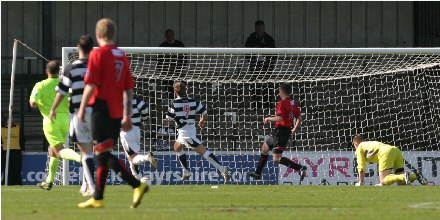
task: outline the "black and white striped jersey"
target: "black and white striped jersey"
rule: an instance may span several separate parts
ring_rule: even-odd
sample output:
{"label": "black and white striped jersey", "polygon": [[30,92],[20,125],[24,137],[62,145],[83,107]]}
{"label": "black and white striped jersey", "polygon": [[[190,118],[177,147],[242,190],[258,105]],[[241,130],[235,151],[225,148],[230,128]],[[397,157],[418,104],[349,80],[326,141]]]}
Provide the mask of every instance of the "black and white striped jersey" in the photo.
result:
{"label": "black and white striped jersey", "polygon": [[168,109],[167,116],[169,118],[174,119],[177,129],[179,129],[185,126],[185,125],[189,125],[193,124],[194,125],[196,117],[196,112],[197,114],[206,115],[207,111],[204,105],[200,102],[194,99],[187,97],[178,97],[171,103]]}
{"label": "black and white striped jersey", "polygon": [[69,108],[71,113],[79,109],[83,95],[84,90],[85,86],[84,77],[87,71],[88,60],[84,59],[82,60],[77,60],[70,64],[67,64],[63,72],[63,77],[61,77],[59,85],[56,87],[56,91],[61,94],[66,96],[71,91],[70,103],[70,107]]}
{"label": "black and white striped jersey", "polygon": [[133,96],[132,105],[132,117],[131,117],[133,125],[140,127],[142,125],[141,122],[146,120],[148,116],[148,111],[149,111],[147,103],[146,103],[139,97],[135,95]]}

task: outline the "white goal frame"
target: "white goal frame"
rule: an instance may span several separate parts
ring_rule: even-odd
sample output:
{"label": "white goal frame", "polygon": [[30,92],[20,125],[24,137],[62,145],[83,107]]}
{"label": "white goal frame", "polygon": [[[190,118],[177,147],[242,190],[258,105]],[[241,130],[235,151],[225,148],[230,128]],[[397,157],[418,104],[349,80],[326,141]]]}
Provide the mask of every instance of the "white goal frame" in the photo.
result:
{"label": "white goal frame", "polygon": [[[420,55],[440,55],[440,48],[175,48],[153,47],[118,47],[127,53],[146,53],[157,54],[155,53],[164,54],[170,53],[193,54],[193,53],[200,54],[242,54],[257,55],[262,54],[266,55],[270,54],[293,55],[337,55],[341,54],[362,55],[380,55],[384,54],[393,55],[397,54]],[[62,47],[62,66],[66,66],[69,61],[69,54],[78,52],[77,47]],[[62,179],[63,185],[69,185],[69,168],[68,163],[65,159],[63,162],[63,170]],[[440,65],[440,63],[435,63],[435,65]]]}

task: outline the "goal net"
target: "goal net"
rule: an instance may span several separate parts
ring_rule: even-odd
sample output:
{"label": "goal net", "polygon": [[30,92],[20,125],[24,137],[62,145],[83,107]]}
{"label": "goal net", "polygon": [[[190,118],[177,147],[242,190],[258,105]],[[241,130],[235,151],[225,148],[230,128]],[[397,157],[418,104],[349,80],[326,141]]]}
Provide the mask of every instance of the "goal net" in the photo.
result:
{"label": "goal net", "polygon": [[[189,96],[203,102],[208,109],[209,119],[205,129],[198,128],[198,134],[205,145],[218,156],[221,162],[231,170],[231,184],[351,185],[357,181],[356,159],[352,139],[357,134],[363,134],[367,139],[381,141],[398,147],[403,151],[406,162],[405,171],[421,170],[427,179],[435,184],[440,184],[437,168],[440,164],[440,52],[438,48],[419,49],[415,48],[296,49],[226,48],[122,48],[131,59],[131,69],[136,81],[135,93],[142,97],[149,106],[149,116],[142,126],[142,154],[152,150],[159,158],[159,169],[151,168],[149,164],[140,167],[144,175],[149,177],[156,184],[222,184],[224,179],[203,158],[191,150],[187,152],[190,170],[193,174],[189,181],[180,182],[181,168],[173,149],[176,133],[175,127],[164,120],[167,106],[174,97],[173,86],[174,81],[183,81],[187,83]],[[293,99],[299,103],[303,114],[303,121],[295,137],[291,139],[284,156],[308,167],[308,177],[300,184],[298,173],[281,165],[273,164],[271,155],[259,182],[247,177],[246,172],[254,170],[259,159],[261,143],[274,128],[274,124],[264,126],[263,117],[274,114],[278,98],[278,86],[282,81],[293,85]],[[370,163],[367,168],[366,177],[367,184],[378,184],[378,167]],[[76,48],[63,48],[63,65],[74,60],[77,56]],[[112,184],[121,184],[120,178],[113,173],[108,180]],[[70,172],[79,172],[78,164],[70,164]],[[121,146],[116,153],[125,158]]]}

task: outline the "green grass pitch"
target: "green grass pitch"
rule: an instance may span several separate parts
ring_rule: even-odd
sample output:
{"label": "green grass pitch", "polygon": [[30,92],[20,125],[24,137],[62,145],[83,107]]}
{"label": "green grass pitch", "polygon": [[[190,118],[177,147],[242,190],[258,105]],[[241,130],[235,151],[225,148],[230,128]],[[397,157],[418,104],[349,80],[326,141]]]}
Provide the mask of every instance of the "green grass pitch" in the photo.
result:
{"label": "green grass pitch", "polygon": [[211,185],[182,185],[178,186],[153,186],[151,191],[145,196],[141,205],[136,209],[129,208],[133,190],[127,186],[107,186],[105,197],[105,207],[101,209],[77,209],[77,203],[87,200],[78,193],[79,186],[56,186],[50,191],[44,191],[34,186],[2,187],[2,219],[18,220],[23,219],[35,220],[72,219],[102,219],[106,220],[115,219],[121,220],[138,219],[274,219],[367,219],[371,220],[388,219],[440,219],[440,188],[436,186],[400,186],[382,187],[366,186],[362,187],[346,186],[250,186],[220,185],[216,188],[211,188]]}

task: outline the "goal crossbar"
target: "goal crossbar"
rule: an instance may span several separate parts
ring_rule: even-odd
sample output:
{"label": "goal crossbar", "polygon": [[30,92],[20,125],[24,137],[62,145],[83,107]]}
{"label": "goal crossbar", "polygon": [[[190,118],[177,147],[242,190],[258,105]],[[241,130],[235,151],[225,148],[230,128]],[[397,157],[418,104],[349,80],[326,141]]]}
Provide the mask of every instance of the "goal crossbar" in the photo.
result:
{"label": "goal crossbar", "polygon": [[[298,179],[293,170],[271,163],[267,165],[261,182],[257,182],[246,177],[246,172],[253,171],[260,154],[261,142],[271,134],[273,127],[262,123],[265,115],[274,115],[278,92],[278,84],[282,81],[291,85],[294,100],[300,105],[303,116],[301,125],[284,156],[316,170],[306,180],[308,184],[320,184],[324,180],[333,184],[338,182],[354,184],[356,172],[354,150],[352,139],[355,134],[364,134],[367,138],[400,147],[408,163],[432,177],[431,161],[419,162],[438,156],[439,142],[440,48],[173,48],[151,47],[120,47],[128,56],[136,84],[135,93],[149,105],[149,119],[143,125],[141,136],[142,152],[155,151],[161,166],[157,171],[147,164],[141,169],[157,184],[180,184],[181,168],[172,149],[176,131],[172,125],[164,121],[164,110],[174,98],[173,85],[174,81],[186,81],[191,97],[204,103],[209,112],[207,126],[197,131],[206,147],[219,156],[221,162],[230,168],[234,184],[298,184]],[[195,184],[217,184],[215,169],[199,156],[188,152],[191,171],[205,177],[191,180]],[[77,47],[63,47],[63,66],[78,58]],[[377,173],[369,172],[368,182],[377,182]],[[81,169],[77,166],[70,166],[74,172]],[[435,178],[433,182],[440,185],[440,178]]]}
{"label": "goal crossbar", "polygon": [[[183,48],[163,47],[118,47],[128,53],[192,53],[215,54],[287,54],[291,55],[298,54],[324,55],[341,54],[358,54],[360,55],[377,54],[440,54],[440,48],[213,48],[187,47]],[[70,52],[76,52],[78,47],[62,47],[63,51]]]}

